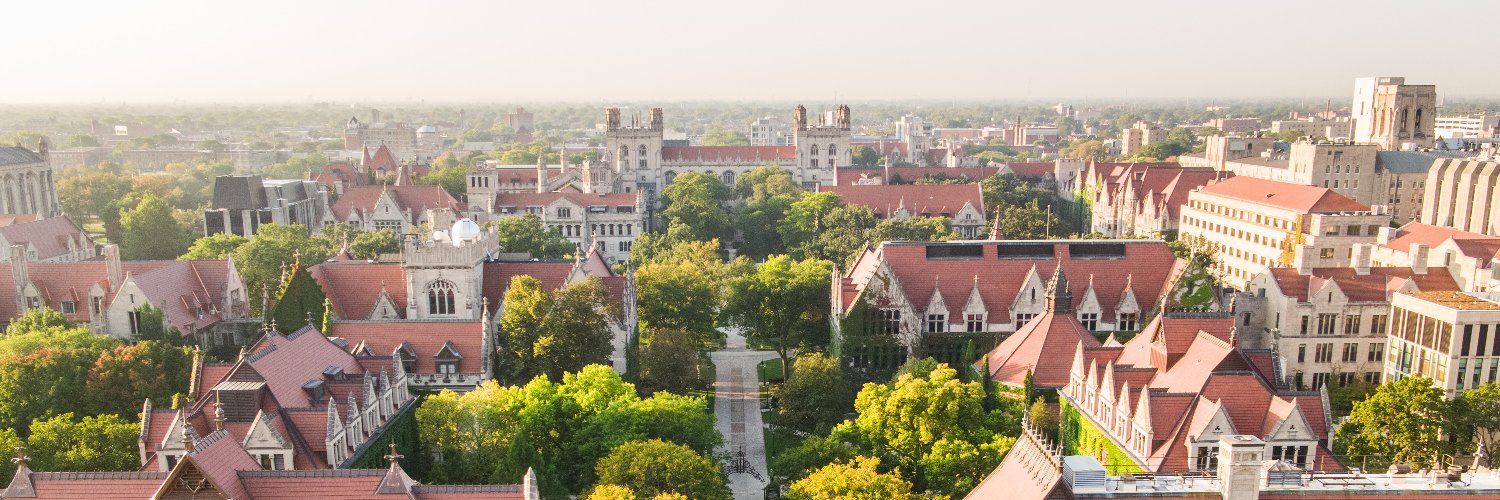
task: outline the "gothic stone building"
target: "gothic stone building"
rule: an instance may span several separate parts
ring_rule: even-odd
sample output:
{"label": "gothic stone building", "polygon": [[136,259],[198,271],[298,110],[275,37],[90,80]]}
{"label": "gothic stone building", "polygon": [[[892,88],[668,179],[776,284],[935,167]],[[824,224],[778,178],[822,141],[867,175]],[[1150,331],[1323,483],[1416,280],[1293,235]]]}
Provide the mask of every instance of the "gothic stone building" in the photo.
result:
{"label": "gothic stone building", "polygon": [[32,214],[42,217],[50,217],[60,212],[51,165],[49,160],[48,143],[44,138],[39,144],[36,153],[18,145],[13,147],[0,147],[0,214]]}

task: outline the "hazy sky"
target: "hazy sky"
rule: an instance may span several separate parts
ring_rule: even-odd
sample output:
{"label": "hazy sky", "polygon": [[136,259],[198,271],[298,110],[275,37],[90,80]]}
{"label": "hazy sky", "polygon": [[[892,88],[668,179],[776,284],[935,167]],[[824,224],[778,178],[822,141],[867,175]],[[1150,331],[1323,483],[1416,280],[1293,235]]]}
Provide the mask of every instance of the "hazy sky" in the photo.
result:
{"label": "hazy sky", "polygon": [[1493,47],[1492,31],[1476,21],[1500,19],[1500,0],[1422,3],[1386,1],[1045,0],[925,1],[513,1],[225,1],[163,2],[23,0],[4,4],[0,43],[6,57],[0,75],[0,103],[60,102],[283,101],[579,101],[973,99],[1263,97],[1347,96],[1357,75],[1406,76],[1411,83],[1436,84],[1444,96],[1500,96],[1486,51]]}

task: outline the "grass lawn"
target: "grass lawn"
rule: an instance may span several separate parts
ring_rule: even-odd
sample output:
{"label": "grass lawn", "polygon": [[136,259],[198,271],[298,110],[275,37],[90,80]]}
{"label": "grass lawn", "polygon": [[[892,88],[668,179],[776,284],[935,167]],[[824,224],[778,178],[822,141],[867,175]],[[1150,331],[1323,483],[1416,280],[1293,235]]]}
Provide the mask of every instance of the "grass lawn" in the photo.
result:
{"label": "grass lawn", "polygon": [[1211,276],[1199,272],[1183,277],[1179,286],[1181,290],[1178,301],[1181,306],[1188,307],[1204,307],[1210,305],[1214,297],[1214,282]]}
{"label": "grass lawn", "polygon": [[760,382],[769,382],[776,383],[783,382],[785,378],[783,372],[780,358],[774,358],[762,362],[758,364],[757,369]]}

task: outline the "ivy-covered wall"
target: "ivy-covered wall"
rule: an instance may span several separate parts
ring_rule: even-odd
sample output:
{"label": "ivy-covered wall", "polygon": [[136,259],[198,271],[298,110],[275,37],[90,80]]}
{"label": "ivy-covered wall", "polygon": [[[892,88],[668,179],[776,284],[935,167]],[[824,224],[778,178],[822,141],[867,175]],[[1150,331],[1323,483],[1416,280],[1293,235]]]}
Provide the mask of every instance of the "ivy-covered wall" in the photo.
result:
{"label": "ivy-covered wall", "polygon": [[404,471],[413,478],[419,481],[424,481],[431,467],[431,454],[427,452],[420,439],[416,417],[416,409],[426,398],[419,395],[416,400],[406,406],[403,412],[388,423],[383,433],[360,451],[358,456],[353,459],[349,468],[354,469],[384,469],[388,467],[388,462],[385,456],[389,454],[389,443],[395,442],[399,454],[403,456],[399,461]]}
{"label": "ivy-covered wall", "polygon": [[1065,400],[1060,400],[1060,409],[1061,419],[1059,431],[1064,455],[1083,455],[1095,457],[1104,465],[1110,475],[1145,472],[1144,468],[1135,463],[1126,452],[1118,447],[1100,430],[1096,427]]}

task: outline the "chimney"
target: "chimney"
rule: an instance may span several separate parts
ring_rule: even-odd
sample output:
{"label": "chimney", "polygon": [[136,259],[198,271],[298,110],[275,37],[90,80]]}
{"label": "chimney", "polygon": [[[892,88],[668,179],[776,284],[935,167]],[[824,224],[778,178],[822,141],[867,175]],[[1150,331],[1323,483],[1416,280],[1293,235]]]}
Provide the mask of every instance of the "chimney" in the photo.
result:
{"label": "chimney", "polygon": [[1388,244],[1392,238],[1396,236],[1395,232],[1397,228],[1393,228],[1386,226],[1378,227],[1376,243],[1381,245]]}
{"label": "chimney", "polygon": [[10,260],[12,277],[15,289],[18,311],[22,311],[26,310],[25,291],[26,287],[29,283],[28,262],[24,245],[13,245],[10,246]]}
{"label": "chimney", "polygon": [[1354,268],[1357,275],[1364,276],[1370,274],[1371,262],[1371,257],[1373,250],[1373,245],[1369,244],[1354,244],[1351,249],[1351,267]]}
{"label": "chimney", "polygon": [[1429,245],[1418,243],[1414,243],[1410,245],[1409,255],[1413,274],[1418,275],[1423,275],[1427,274],[1428,261],[1430,250]]}
{"label": "chimney", "polygon": [[1304,244],[1296,247],[1294,251],[1294,260],[1293,264],[1299,275],[1311,275],[1314,267],[1313,258],[1313,246]]}
{"label": "chimney", "polygon": [[1260,491],[1261,469],[1265,448],[1265,443],[1257,437],[1248,435],[1226,435],[1219,438],[1217,475],[1221,483],[1221,495],[1224,500],[1258,500]]}
{"label": "chimney", "polygon": [[580,177],[582,181],[582,191],[586,194],[591,194],[595,191],[593,189],[594,179],[592,163],[590,159],[586,158],[582,161]]}
{"label": "chimney", "polygon": [[120,258],[118,245],[110,244],[102,247],[102,254],[105,258],[107,277],[111,292],[112,291],[118,290],[124,278],[124,275]]}

